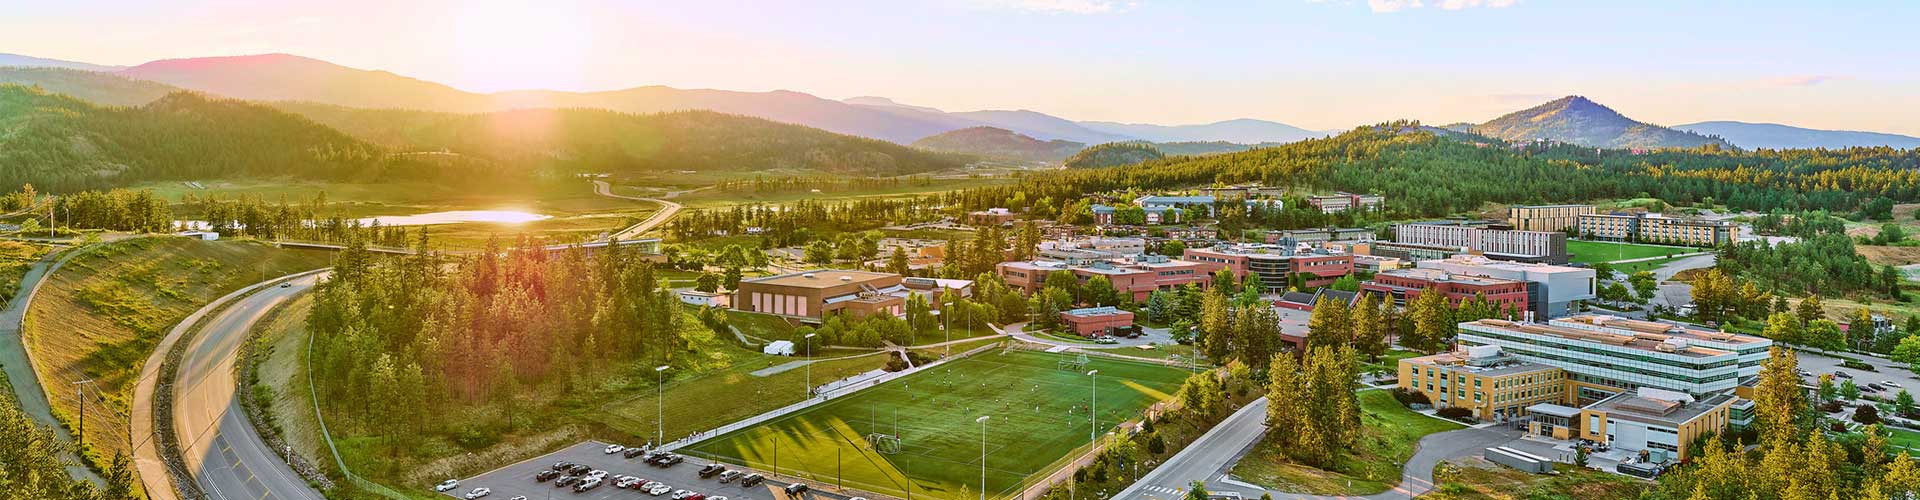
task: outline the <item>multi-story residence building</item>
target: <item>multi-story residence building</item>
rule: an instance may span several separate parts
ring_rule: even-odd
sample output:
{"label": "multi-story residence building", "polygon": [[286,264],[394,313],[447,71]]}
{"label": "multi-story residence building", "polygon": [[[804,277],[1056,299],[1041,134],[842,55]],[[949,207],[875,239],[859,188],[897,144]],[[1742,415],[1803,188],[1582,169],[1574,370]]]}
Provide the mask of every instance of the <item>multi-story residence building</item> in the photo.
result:
{"label": "multi-story residence building", "polygon": [[1005,262],[996,265],[997,272],[1007,284],[1030,294],[1044,287],[1047,275],[1056,271],[1069,271],[1083,284],[1095,276],[1105,276],[1117,290],[1134,301],[1144,301],[1155,290],[1171,290],[1190,283],[1205,287],[1209,282],[1209,270],[1199,263],[1180,260],[1170,260],[1163,256],[1145,255],[1129,258],[1116,258],[1096,252],[1078,251],[1044,251],[1040,260]]}
{"label": "multi-story residence building", "polygon": [[1280,244],[1284,241],[1290,241],[1298,243],[1314,243],[1336,241],[1361,242],[1372,241],[1376,239],[1376,234],[1374,230],[1367,228],[1317,228],[1313,229],[1280,230],[1268,231],[1264,237],[1265,242],[1271,244]]}
{"label": "multi-story residence building", "polygon": [[1464,224],[1444,223],[1410,223],[1393,226],[1395,243],[1439,247],[1454,247],[1465,249],[1464,253],[1480,254],[1499,260],[1567,264],[1566,234],[1561,232],[1487,229]]}
{"label": "multi-story residence building", "polygon": [[1324,213],[1336,213],[1354,209],[1373,210],[1380,208],[1384,201],[1384,196],[1379,195],[1338,192],[1332,195],[1317,195],[1308,197],[1307,201]]}
{"label": "multi-story residence building", "polygon": [[1180,260],[1200,265],[1203,272],[1210,273],[1226,268],[1238,278],[1244,279],[1249,273],[1257,274],[1267,292],[1282,292],[1287,290],[1297,274],[1305,287],[1324,286],[1343,276],[1352,275],[1354,264],[1352,255],[1319,250],[1303,250],[1293,246],[1247,244],[1243,245],[1219,245],[1208,248],[1187,248]]}
{"label": "multi-story residence building", "polygon": [[1564,232],[1577,226],[1579,216],[1596,213],[1596,207],[1592,205],[1562,204],[1560,205],[1517,205],[1509,207],[1508,223],[1514,230]]}
{"label": "multi-story residence building", "polygon": [[1646,242],[1708,247],[1728,245],[1739,240],[1740,228],[1738,224],[1728,221],[1670,217],[1659,214],[1588,214],[1579,216],[1575,234],[1591,239]]}
{"label": "multi-story residence building", "polygon": [[1361,291],[1383,295],[1401,307],[1428,291],[1441,294],[1447,298],[1450,304],[1455,306],[1476,296],[1481,296],[1501,310],[1528,311],[1529,282],[1524,281],[1469,275],[1456,275],[1442,270],[1417,268],[1382,271],[1374,275],[1373,280],[1361,284]]}
{"label": "multi-story residence building", "polygon": [[1419,261],[1416,267],[1445,271],[1452,274],[1482,276],[1529,282],[1527,303],[1534,318],[1549,318],[1568,314],[1575,302],[1597,298],[1597,274],[1591,269],[1556,265],[1499,261],[1472,255],[1456,255],[1443,259]]}

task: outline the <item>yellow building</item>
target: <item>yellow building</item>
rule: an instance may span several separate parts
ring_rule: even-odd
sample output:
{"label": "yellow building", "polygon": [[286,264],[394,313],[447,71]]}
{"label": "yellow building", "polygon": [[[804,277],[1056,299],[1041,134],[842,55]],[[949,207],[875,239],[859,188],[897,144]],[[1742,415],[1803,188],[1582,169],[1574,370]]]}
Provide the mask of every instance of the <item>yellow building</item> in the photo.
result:
{"label": "yellow building", "polygon": [[1596,209],[1593,205],[1517,205],[1509,208],[1508,222],[1516,230],[1557,232],[1576,227],[1580,216],[1595,213]]}
{"label": "yellow building", "polygon": [[1688,445],[1700,436],[1721,431],[1730,423],[1731,411],[1738,398],[1732,394],[1717,394],[1698,399],[1683,393],[1644,388],[1632,393],[1622,393],[1580,410],[1579,426],[1581,438],[1609,444],[1613,448],[1667,455],[1667,459],[1682,459],[1692,455]]}
{"label": "yellow building", "polygon": [[1503,354],[1496,348],[1464,348],[1452,352],[1400,360],[1398,367],[1400,388],[1423,392],[1436,408],[1459,407],[1470,408],[1476,418],[1492,421],[1502,421],[1526,415],[1526,408],[1538,403],[1566,401],[1569,393],[1565,371],[1554,367],[1521,361]]}
{"label": "yellow building", "polygon": [[1725,221],[1669,217],[1659,214],[1585,214],[1577,217],[1576,235],[1583,238],[1606,240],[1631,241],[1708,247],[1713,246],[1723,246],[1738,241],[1740,228],[1737,224]]}

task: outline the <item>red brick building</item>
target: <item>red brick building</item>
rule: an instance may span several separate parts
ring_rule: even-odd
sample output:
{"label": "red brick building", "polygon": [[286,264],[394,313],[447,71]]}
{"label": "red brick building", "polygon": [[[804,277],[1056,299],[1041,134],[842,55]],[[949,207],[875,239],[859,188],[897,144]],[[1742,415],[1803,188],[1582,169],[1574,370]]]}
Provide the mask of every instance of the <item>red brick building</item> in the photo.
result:
{"label": "red brick building", "polygon": [[1242,245],[1207,248],[1190,248],[1185,250],[1181,260],[1200,264],[1207,274],[1225,268],[1242,280],[1250,273],[1257,273],[1268,292],[1279,292],[1288,289],[1295,274],[1301,274],[1304,287],[1311,288],[1329,285],[1338,278],[1352,274],[1354,263],[1352,255],[1340,253],[1301,252],[1275,245]]}
{"label": "red brick building", "polygon": [[1060,312],[1060,319],[1067,330],[1085,337],[1091,337],[1109,334],[1133,326],[1134,313],[1111,307],[1095,307],[1078,309]]}
{"label": "red brick building", "polygon": [[1080,264],[1046,260],[1007,262],[997,264],[996,269],[1007,284],[1030,294],[1044,287],[1047,275],[1055,271],[1070,271],[1083,285],[1094,276],[1105,276],[1121,294],[1135,301],[1145,301],[1154,290],[1171,290],[1193,282],[1204,287],[1209,281],[1209,275],[1199,263],[1171,260],[1155,256],[1144,256],[1138,259],[1117,262],[1107,261],[1096,261]]}
{"label": "red brick building", "polygon": [[1453,274],[1434,269],[1419,268],[1383,271],[1375,275],[1372,281],[1361,284],[1363,292],[1377,293],[1389,297],[1399,306],[1417,298],[1428,289],[1444,295],[1453,306],[1478,294],[1483,295],[1489,302],[1504,310],[1511,307],[1521,311],[1528,311],[1528,282],[1479,276]]}

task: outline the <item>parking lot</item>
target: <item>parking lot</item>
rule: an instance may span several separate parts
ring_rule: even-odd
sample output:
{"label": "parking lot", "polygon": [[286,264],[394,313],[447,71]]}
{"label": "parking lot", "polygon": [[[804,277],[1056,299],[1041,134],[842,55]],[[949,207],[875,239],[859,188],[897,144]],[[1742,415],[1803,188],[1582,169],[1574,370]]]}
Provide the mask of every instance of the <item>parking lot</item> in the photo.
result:
{"label": "parking lot", "polygon": [[[445,494],[458,499],[479,486],[493,490],[486,500],[504,500],[523,495],[530,500],[565,499],[573,500],[654,499],[667,500],[671,494],[656,497],[637,490],[613,488],[612,476],[628,475],[666,483],[675,490],[686,489],[712,497],[723,496],[731,500],[790,500],[781,489],[787,484],[769,479],[764,483],[748,488],[741,487],[738,480],[723,484],[716,478],[700,478],[697,471],[709,461],[689,457],[682,463],[666,468],[650,466],[639,457],[628,459],[619,454],[606,454],[602,451],[609,443],[588,441],[552,453],[497,469],[472,478],[462,479],[458,488]],[[557,461],[573,462],[609,472],[609,479],[606,484],[587,492],[575,493],[571,487],[553,487],[553,481],[537,482],[533,478],[538,472],[549,469]],[[819,492],[809,492],[800,496],[805,499],[844,500],[841,496]]]}

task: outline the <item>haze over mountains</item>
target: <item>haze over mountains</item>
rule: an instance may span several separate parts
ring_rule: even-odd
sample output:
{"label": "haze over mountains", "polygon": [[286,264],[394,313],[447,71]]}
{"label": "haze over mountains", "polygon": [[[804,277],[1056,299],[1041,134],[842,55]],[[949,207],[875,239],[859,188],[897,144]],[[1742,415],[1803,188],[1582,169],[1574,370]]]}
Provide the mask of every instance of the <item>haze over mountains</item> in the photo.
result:
{"label": "haze over mountains", "polygon": [[[316,59],[284,54],[159,60],[129,68],[0,53],[0,82],[36,85],[96,103],[121,106],[143,105],[179,88],[246,100],[308,102],[351,107],[470,113],[536,108],[597,108],[634,114],[703,109],[807,126],[833,132],[907,144],[944,133],[982,127],[1000,129],[1042,142],[1067,141],[1088,145],[1115,142],[1223,142],[1248,145],[1285,143],[1331,134],[1270,121],[1243,118],[1189,126],[1071,120],[1029,110],[986,110],[954,112],[902,103],[878,96],[831,100],[796,91],[747,92],[650,86],[599,92],[528,90],[483,94],[387,72],[351,68]],[[1482,123],[1454,125],[1450,129],[1511,141],[1549,140],[1609,148],[1692,147],[1709,144],[1747,148],[1786,148],[1871,146],[1920,147],[1920,138],[1869,132],[1814,130],[1783,125],[1730,122],[1704,122],[1669,128],[1637,121],[1581,96],[1570,96]]]}

